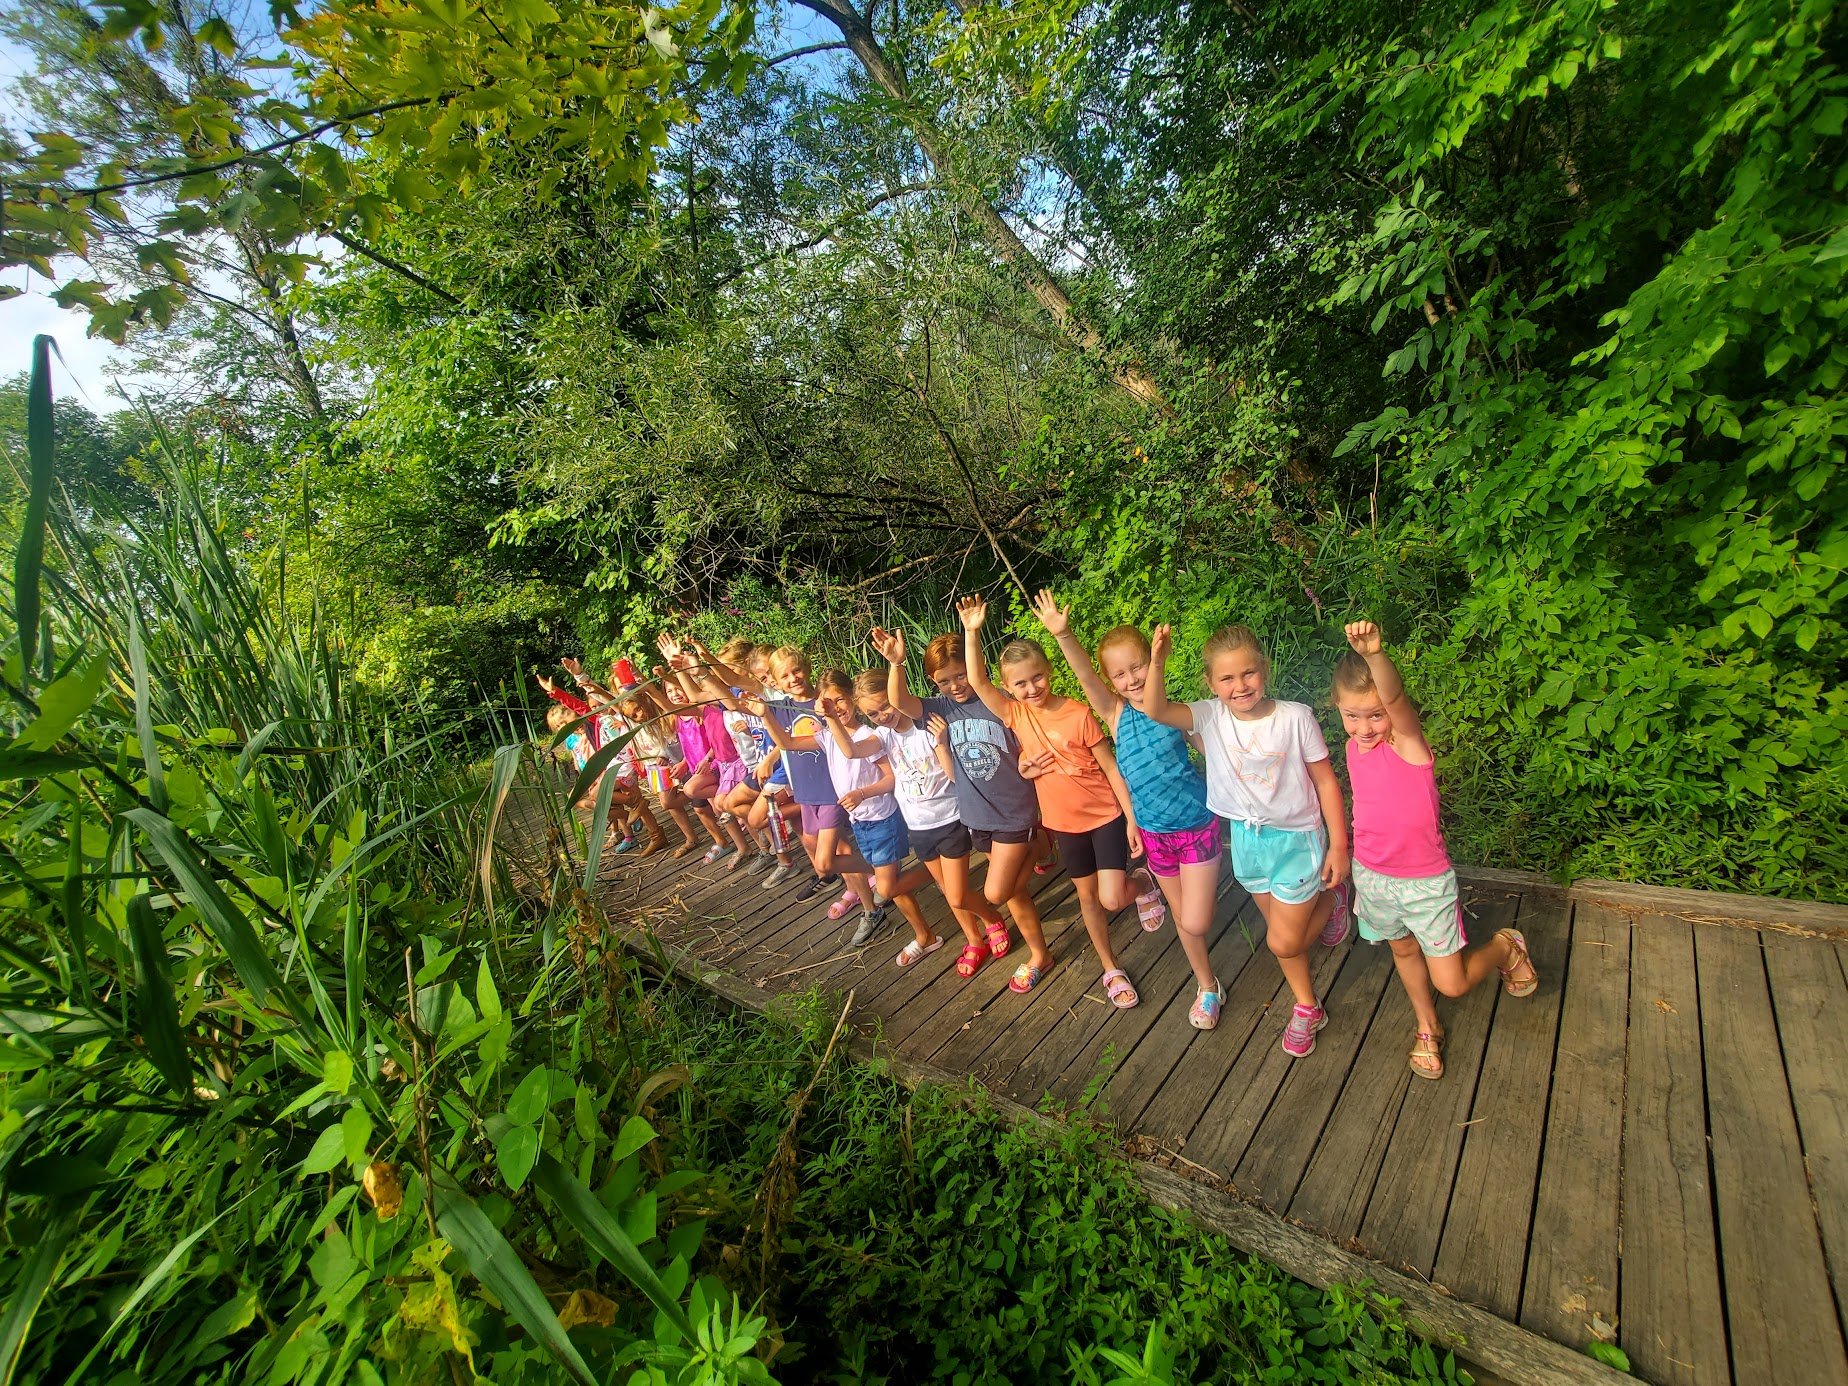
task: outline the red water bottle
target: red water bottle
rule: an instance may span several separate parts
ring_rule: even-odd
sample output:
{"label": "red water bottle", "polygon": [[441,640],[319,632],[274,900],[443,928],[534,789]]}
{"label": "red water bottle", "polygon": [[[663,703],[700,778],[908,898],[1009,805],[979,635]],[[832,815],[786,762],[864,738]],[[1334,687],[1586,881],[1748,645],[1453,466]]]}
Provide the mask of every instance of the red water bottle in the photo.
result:
{"label": "red water bottle", "polygon": [[639,681],[636,671],[631,661],[627,658],[619,658],[614,663],[612,667],[620,686],[626,689],[630,689],[636,687]]}

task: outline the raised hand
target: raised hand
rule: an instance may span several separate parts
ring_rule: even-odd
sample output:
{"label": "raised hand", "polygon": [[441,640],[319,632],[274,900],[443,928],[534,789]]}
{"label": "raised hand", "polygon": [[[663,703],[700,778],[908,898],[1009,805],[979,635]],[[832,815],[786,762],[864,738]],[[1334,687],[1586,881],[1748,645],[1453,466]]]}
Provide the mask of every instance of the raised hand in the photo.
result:
{"label": "raised hand", "polygon": [[555,690],[556,684],[554,680],[544,674],[536,674],[535,676],[541,688],[549,694]]}
{"label": "raised hand", "polygon": [[1151,639],[1151,663],[1157,667],[1164,667],[1173,653],[1171,625],[1165,624],[1155,626]]}
{"label": "raised hand", "polygon": [[903,665],[906,660],[906,644],[902,632],[886,630],[875,625],[870,632],[870,638],[876,652],[890,664]]}
{"label": "raised hand", "polygon": [[1352,649],[1364,658],[1381,652],[1383,645],[1383,636],[1379,625],[1371,621],[1357,621],[1346,624],[1345,635]]}
{"label": "raised hand", "polygon": [[979,595],[971,594],[960,598],[957,604],[957,613],[962,625],[966,631],[979,631],[985,622],[988,606],[986,600]]}
{"label": "raised hand", "polygon": [[560,662],[565,671],[575,679],[581,679],[583,672],[583,667],[580,661],[572,657],[561,657]]}
{"label": "raised hand", "polygon": [[926,729],[939,745],[949,746],[949,727],[947,721],[940,715],[932,714],[926,724]]}
{"label": "raised hand", "polygon": [[1070,631],[1070,607],[1060,609],[1050,589],[1042,589],[1033,600],[1033,609],[1048,632],[1055,640]]}
{"label": "raised hand", "polygon": [[665,658],[671,663],[681,654],[681,647],[678,641],[670,634],[663,632],[658,637],[656,643],[657,647]]}

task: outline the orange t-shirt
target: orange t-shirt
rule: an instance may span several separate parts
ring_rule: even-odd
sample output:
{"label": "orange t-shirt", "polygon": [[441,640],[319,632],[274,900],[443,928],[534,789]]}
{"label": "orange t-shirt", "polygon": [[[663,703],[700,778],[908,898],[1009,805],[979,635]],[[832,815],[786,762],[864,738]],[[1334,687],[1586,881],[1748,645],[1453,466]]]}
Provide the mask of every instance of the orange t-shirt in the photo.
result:
{"label": "orange t-shirt", "polygon": [[1102,826],[1122,814],[1121,808],[1092,748],[1103,740],[1103,731],[1085,704],[1068,698],[1055,711],[1010,700],[1003,719],[1019,740],[1023,759],[1051,750],[1055,767],[1031,781],[1037,792],[1043,823],[1055,832],[1085,832]]}

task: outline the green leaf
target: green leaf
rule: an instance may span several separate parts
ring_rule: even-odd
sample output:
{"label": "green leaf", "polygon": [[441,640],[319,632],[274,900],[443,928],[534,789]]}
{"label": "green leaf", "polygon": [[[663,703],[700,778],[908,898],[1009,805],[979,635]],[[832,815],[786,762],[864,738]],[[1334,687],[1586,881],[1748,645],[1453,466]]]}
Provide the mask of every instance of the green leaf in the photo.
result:
{"label": "green leaf", "polygon": [[175,874],[203,922],[224,951],[244,985],[249,988],[260,1005],[268,1005],[273,997],[281,1001],[298,1020],[308,1021],[305,1005],[283,984],[249,920],[234,906],[217,883],[193,856],[178,829],[168,818],[147,808],[136,808],[123,815],[143,830],[156,852]]}
{"label": "green leaf", "polygon": [[172,987],[163,932],[146,892],[131,898],[126,912],[139,972],[136,1006],[141,1038],[151,1061],[175,1094],[189,1098],[192,1087],[190,1059],[179,1023],[178,1007]]}
{"label": "green leaf", "polygon": [[505,1109],[508,1120],[519,1126],[532,1126],[537,1122],[548,1104],[550,1073],[546,1065],[540,1065],[526,1074],[513,1093]]}
{"label": "green leaf", "polygon": [[1821,264],[1848,256],[1848,226],[1837,231],[1816,255],[1814,263]]}
{"label": "green leaf", "polygon": [[323,1056],[323,1084],[329,1093],[344,1094],[350,1090],[353,1073],[353,1065],[350,1056],[342,1050],[333,1050]]}
{"label": "green leaf", "polygon": [[108,1180],[111,1176],[107,1166],[86,1155],[48,1155],[26,1162],[13,1171],[9,1181],[10,1192],[53,1197],[86,1191]]}
{"label": "green leaf", "polygon": [[647,1297],[690,1342],[695,1341],[694,1330],[684,1309],[663,1283],[652,1266],[603,1205],[551,1155],[541,1156],[535,1183],[586,1242]]}
{"label": "green leaf", "polygon": [[164,813],[169,809],[164,773],[157,740],[153,728],[149,673],[139,611],[136,604],[129,603],[129,657],[134,690],[136,735],[149,781],[149,797],[155,808]]}
{"label": "green leaf", "polygon": [[10,1044],[0,1042],[0,1073],[31,1071],[43,1066],[49,1060],[35,1053],[18,1048]]}
{"label": "green leaf", "polygon": [[17,738],[15,747],[49,751],[93,705],[102,687],[108,666],[107,655],[98,654],[82,669],[55,680],[39,695],[39,713]]}
{"label": "green leaf", "polygon": [[363,1168],[369,1161],[369,1148],[374,1126],[373,1120],[363,1107],[356,1105],[349,1108],[343,1115],[340,1125],[344,1155],[348,1163],[356,1169]]}
{"label": "green leaf", "polygon": [[345,1134],[340,1123],[334,1123],[323,1129],[301,1166],[301,1172],[306,1175],[322,1174],[336,1167],[344,1159],[346,1145]]}
{"label": "green leaf", "polygon": [[626,1120],[614,1143],[611,1154],[612,1161],[619,1161],[633,1154],[655,1139],[657,1134],[649,1122],[639,1116],[632,1116]]}
{"label": "green leaf", "polygon": [[483,1018],[492,1021],[498,1021],[504,1012],[504,1008],[495,985],[486,955],[479,962],[476,986],[477,1006]]}
{"label": "green leaf", "polygon": [[1620,1372],[1627,1373],[1631,1372],[1631,1365],[1626,1353],[1615,1344],[1601,1341],[1593,1341],[1586,1346],[1587,1355]]}
{"label": "green leaf", "polygon": [[28,440],[28,496],[15,551],[14,580],[16,626],[20,639],[22,676],[29,680],[40,629],[41,599],[40,587],[46,527],[53,481],[54,439],[53,407],[49,371],[50,353],[56,349],[54,339],[41,333],[34,338],[28,393],[27,418]]}
{"label": "green leaf", "polygon": [[15,746],[0,750],[0,782],[24,779],[40,779],[48,776],[84,768],[94,763],[88,756],[36,750]]}
{"label": "green leaf", "polygon": [[38,1243],[10,1290],[4,1313],[0,1315],[0,1386],[10,1386],[28,1330],[69,1246],[72,1223],[69,1219],[45,1227],[40,1233]]}
{"label": "green leaf", "polygon": [[539,1155],[541,1142],[537,1127],[516,1125],[507,1128],[496,1143],[497,1166],[510,1188],[517,1192],[525,1183]]}
{"label": "green leaf", "polygon": [[587,1386],[596,1386],[596,1380],[559,1323],[555,1312],[517,1254],[479,1208],[459,1190],[441,1186],[435,1192],[439,1230],[465,1260],[472,1272],[526,1331],[548,1348],[576,1380]]}

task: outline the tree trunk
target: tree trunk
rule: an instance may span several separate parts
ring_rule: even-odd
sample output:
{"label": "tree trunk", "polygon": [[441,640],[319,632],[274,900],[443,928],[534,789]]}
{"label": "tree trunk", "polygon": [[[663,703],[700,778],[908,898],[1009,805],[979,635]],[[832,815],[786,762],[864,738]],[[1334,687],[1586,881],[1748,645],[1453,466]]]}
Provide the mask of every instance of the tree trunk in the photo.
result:
{"label": "tree trunk", "polygon": [[1100,330],[1083,316],[1055,276],[1020,238],[992,203],[964,176],[949,139],[910,101],[905,76],[888,60],[870,26],[845,0],[796,0],[801,5],[833,23],[870,78],[891,99],[900,102],[919,145],[965,213],[977,224],[993,251],[1022,277],[1033,296],[1067,339],[1103,367],[1116,386],[1143,404],[1171,413],[1162,388],[1138,358],[1110,351]]}

